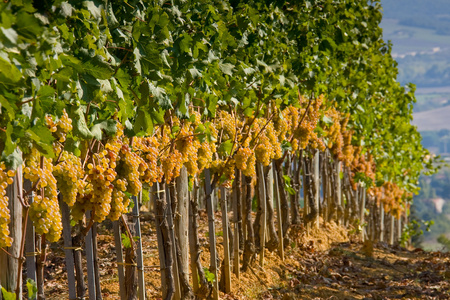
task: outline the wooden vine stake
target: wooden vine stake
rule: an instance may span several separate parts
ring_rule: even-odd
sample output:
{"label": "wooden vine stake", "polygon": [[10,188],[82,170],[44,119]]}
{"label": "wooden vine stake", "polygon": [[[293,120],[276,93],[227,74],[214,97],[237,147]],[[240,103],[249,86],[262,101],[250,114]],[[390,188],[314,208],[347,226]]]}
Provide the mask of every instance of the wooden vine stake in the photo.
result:
{"label": "wooden vine stake", "polygon": [[184,277],[184,282],[189,282],[189,241],[188,237],[189,231],[189,199],[188,176],[187,170],[185,166],[183,166],[180,172],[180,176],[176,177],[176,193],[178,202],[175,223],[176,236],[177,236],[180,248],[181,263],[179,267],[180,274]]}
{"label": "wooden vine stake", "polygon": [[[197,253],[196,248],[195,242],[197,237],[195,236],[194,223],[194,213],[192,207],[193,206],[190,202],[189,209],[189,244],[190,262],[190,266],[192,274],[193,290],[194,294],[198,292],[200,286],[199,281],[199,277],[197,269],[196,260]],[[191,193],[191,198],[188,200],[198,205],[198,188],[197,179],[194,179],[194,187]]]}
{"label": "wooden vine stake", "polygon": [[224,187],[220,187],[221,202],[222,222],[223,241],[224,249],[224,275],[223,273],[225,284],[225,293],[231,292],[231,285],[230,262],[230,257],[228,228],[229,220],[228,221],[227,207],[226,190]]}
{"label": "wooden vine stake", "polygon": [[365,215],[366,197],[365,187],[360,187],[361,198],[360,217],[361,235],[361,241],[364,242],[365,240],[365,228],[364,224],[365,220]]}
{"label": "wooden vine stake", "polygon": [[379,236],[380,242],[384,242],[384,232],[385,230],[384,225],[385,215],[383,203],[380,203],[380,225],[379,223],[380,229],[380,234]]}
{"label": "wooden vine stake", "polygon": [[155,224],[157,237],[158,249],[160,261],[161,284],[162,296],[163,299],[166,299],[168,292],[168,270],[166,264],[165,249],[164,251],[165,246],[164,235],[163,237],[162,228],[163,222],[168,222],[165,218],[165,210],[163,197],[164,187],[159,184],[157,181],[152,188],[152,193],[154,198],[155,220]]}
{"label": "wooden vine stake", "polygon": [[341,176],[341,162],[337,159],[335,163],[336,165],[336,179],[336,190],[335,192],[337,200],[337,206],[338,204],[337,211],[337,221],[338,225],[343,225],[343,204],[342,197]]}
{"label": "wooden vine stake", "polygon": [[260,239],[260,259],[259,263],[262,268],[264,265],[264,255],[265,245],[266,223],[266,195],[265,182],[264,176],[263,167],[261,163],[257,163],[257,169],[259,196],[260,201],[261,216]]}
{"label": "wooden vine stake", "polygon": [[213,287],[213,297],[215,300],[219,300],[218,281],[217,253],[216,246],[215,230],[214,217],[214,211],[212,195],[211,179],[210,170],[206,168],[204,172],[205,176],[205,185],[206,201],[206,205],[208,217],[209,234],[210,246],[210,265],[211,272],[214,276]]}
{"label": "wooden vine stake", "polygon": [[[36,261],[35,238],[35,232],[32,220],[31,220],[29,215],[28,215],[25,244],[26,267],[27,269],[27,278],[28,278],[36,282]],[[32,184],[30,180],[24,180],[24,190],[28,191],[32,189]],[[28,198],[28,202],[30,206],[33,201],[34,194],[32,191]],[[76,293],[74,297],[70,297],[70,285],[69,288],[69,299],[76,299]],[[72,262],[73,260],[73,254],[72,256]],[[66,268],[69,268],[68,264]],[[72,242],[70,239],[70,244]],[[63,221],[64,223],[64,216]]]}
{"label": "wooden vine stake", "polygon": [[177,300],[181,299],[181,294],[180,281],[178,265],[177,260],[177,254],[175,234],[173,218],[171,198],[169,186],[166,182],[165,189],[165,194],[167,206],[166,209],[166,214],[168,229],[169,237],[171,242],[172,248],[171,246],[172,251],[171,256],[172,254],[172,263],[173,275],[175,287],[175,291],[174,299]]}
{"label": "wooden vine stake", "polygon": [[395,225],[395,219],[393,215],[391,215],[391,219],[390,226],[391,224],[390,228],[391,226],[390,233],[390,244],[393,245],[394,243],[394,235],[395,229],[394,231]]}
{"label": "wooden vine stake", "polygon": [[[88,232],[85,238],[85,242],[86,260],[87,267],[88,287],[89,299],[96,299],[96,287],[94,265],[93,246],[93,242],[92,227]],[[87,211],[86,216],[87,220],[91,220],[91,211]]]}
{"label": "wooden vine stake", "polygon": [[145,295],[144,266],[143,260],[142,243],[141,227],[140,226],[139,206],[142,199],[142,190],[137,197],[133,196],[134,205],[133,210],[133,219],[135,230],[136,236],[138,237],[136,250],[137,260],[138,286],[138,294],[139,300],[144,300],[146,299]]}
{"label": "wooden vine stake", "polygon": [[[74,248],[72,242],[71,230],[70,221],[70,214],[68,205],[61,198],[59,202],[62,215],[63,236],[66,268],[68,283],[69,299],[77,299],[76,290],[76,286],[74,264]],[[34,263],[34,271],[35,269],[35,261],[34,256],[32,256],[33,260],[29,262],[30,256],[27,256],[27,274],[28,272],[28,268]],[[28,248],[33,244],[32,251],[34,253],[34,237],[30,236],[33,240],[27,243],[27,252],[32,252]],[[27,227],[27,236],[30,234]],[[34,229],[31,234],[34,235]]]}
{"label": "wooden vine stake", "polygon": [[320,158],[319,154],[319,150],[316,150],[315,156],[314,159],[314,175],[315,193],[314,198],[315,196],[315,203],[317,211],[317,213],[315,223],[317,229],[321,228],[320,227],[320,216],[319,212],[320,202],[320,188],[319,167],[319,162]]}
{"label": "wooden vine stake", "polygon": [[[239,202],[237,190],[239,188],[236,183],[237,183],[236,179],[233,183],[232,195],[233,197],[232,201],[233,209],[234,234],[233,235],[233,250],[234,254],[233,259],[234,259],[233,263],[233,267],[235,275],[239,280],[240,274],[240,263],[239,242],[240,244],[239,235],[239,225],[240,227],[238,216],[239,215],[238,208],[239,210],[238,204],[238,200]],[[238,171],[236,169],[235,171],[235,175],[238,175]]]}
{"label": "wooden vine stake", "polygon": [[[13,183],[6,188],[6,194],[9,200],[10,220],[9,228],[11,237],[14,237],[11,247],[5,249],[10,255],[6,254],[4,251],[0,251],[0,285],[8,291],[12,291],[16,292],[17,299],[22,299],[22,274],[19,274],[19,261],[17,258],[20,254],[22,235],[22,223],[23,207],[20,203],[19,197],[22,197],[23,186],[22,177],[22,169],[20,166],[16,171]],[[19,287],[18,291],[15,287]]]}
{"label": "wooden vine stake", "polygon": [[120,298],[122,299],[126,299],[125,277],[124,264],[121,234],[120,224],[119,220],[113,222],[113,226],[115,245],[118,272],[119,284]]}
{"label": "wooden vine stake", "polygon": [[274,191],[274,195],[276,204],[277,216],[278,234],[279,242],[278,247],[279,245],[279,253],[280,257],[284,262],[284,248],[282,218],[280,203],[280,194],[277,175],[278,176],[275,166],[275,164],[273,161],[272,165],[273,165],[272,169],[273,175]]}

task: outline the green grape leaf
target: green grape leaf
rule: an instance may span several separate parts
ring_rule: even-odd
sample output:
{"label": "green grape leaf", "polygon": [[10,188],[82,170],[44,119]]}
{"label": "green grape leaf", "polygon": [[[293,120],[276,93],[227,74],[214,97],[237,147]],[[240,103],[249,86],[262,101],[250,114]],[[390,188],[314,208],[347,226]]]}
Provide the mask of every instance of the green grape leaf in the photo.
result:
{"label": "green grape leaf", "polygon": [[234,65],[229,63],[219,63],[219,67],[222,72],[227,75],[232,76],[233,74]]}
{"label": "green grape leaf", "polygon": [[2,157],[2,161],[4,161],[6,166],[11,169],[15,170],[20,166],[22,165],[23,161],[22,157],[22,153],[16,148],[13,152],[5,157]]}
{"label": "green grape leaf", "polygon": [[289,176],[285,175],[283,175],[284,183],[284,187],[287,192],[291,195],[295,195],[296,192],[295,191],[292,187],[291,182],[291,178]]}
{"label": "green grape leaf", "polygon": [[117,131],[117,123],[114,119],[109,119],[96,124],[90,130],[93,135],[97,140],[101,140],[102,138],[102,130],[104,130],[107,135],[110,136],[114,135]]}
{"label": "green grape leaf", "polygon": [[230,140],[228,140],[222,143],[221,144],[218,150],[218,152],[222,155],[229,156],[231,153],[233,145],[233,142]]}
{"label": "green grape leaf", "polygon": [[4,29],[6,28],[0,27],[3,34],[13,45],[16,45],[17,43],[18,35],[16,31],[12,28]]}
{"label": "green grape leaf", "polygon": [[73,119],[73,135],[78,137],[82,139],[92,139],[94,136],[90,130],[89,129],[86,122],[84,113],[81,106],[80,108],[74,109],[73,114],[72,121]]}
{"label": "green grape leaf", "polygon": [[54,157],[55,154],[53,148],[52,144],[54,140],[54,138],[50,130],[46,126],[42,125],[36,125],[27,130],[26,131],[26,136],[34,141],[34,146],[43,154],[48,157]]}
{"label": "green grape leaf", "polygon": [[12,85],[17,83],[21,80],[22,76],[21,72],[19,70],[15,65],[10,63],[4,59],[0,57],[0,83],[2,83],[6,85]]}
{"label": "green grape leaf", "polygon": [[208,268],[204,267],[204,271],[206,280],[210,283],[213,284],[213,283],[215,279],[215,275],[211,272],[210,272]]}
{"label": "green grape leaf", "polygon": [[28,292],[28,298],[29,300],[33,300],[36,299],[38,290],[37,287],[36,282],[33,280],[29,278],[28,277],[26,284]]}
{"label": "green grape leaf", "polygon": [[12,292],[8,292],[4,287],[1,287],[1,290],[3,297],[4,300],[15,300],[16,298],[16,294]]}
{"label": "green grape leaf", "polygon": [[124,233],[121,234],[122,240],[122,244],[124,248],[131,248],[131,241],[129,237]]}

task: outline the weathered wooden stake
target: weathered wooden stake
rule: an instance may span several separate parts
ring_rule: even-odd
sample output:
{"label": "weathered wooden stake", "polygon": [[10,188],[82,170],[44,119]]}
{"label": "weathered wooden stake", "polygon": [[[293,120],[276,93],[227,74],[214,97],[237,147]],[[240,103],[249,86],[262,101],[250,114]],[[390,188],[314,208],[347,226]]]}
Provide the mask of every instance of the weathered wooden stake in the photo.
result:
{"label": "weathered wooden stake", "polygon": [[[69,298],[72,300],[77,298],[76,292],[76,288],[74,264],[74,252],[72,244],[71,228],[70,223],[70,214],[68,205],[61,199],[59,203],[62,215],[63,234],[66,269],[68,282]],[[34,264],[34,271],[35,269],[35,256],[27,255],[27,275],[28,273],[28,268]],[[34,252],[34,237],[32,237],[32,241],[30,243],[26,243],[27,248],[27,252],[31,253]],[[27,230],[27,236],[29,235],[28,228]],[[32,230],[32,234],[34,235],[34,230]],[[33,242],[32,251],[31,246]],[[29,260],[31,256],[33,259]],[[28,250],[29,246],[31,250]],[[33,228],[32,226],[29,227]]]}
{"label": "weathered wooden stake", "polygon": [[264,265],[265,237],[266,229],[266,197],[265,180],[264,176],[263,167],[261,163],[257,163],[256,168],[257,166],[258,178],[259,195],[260,201],[261,214],[260,241],[260,259],[259,263],[262,268]]}
{"label": "weathered wooden stake", "polygon": [[337,221],[338,225],[342,225],[343,223],[343,205],[342,196],[341,177],[341,162],[337,159],[335,163],[336,165],[336,194],[338,207],[337,208]]}
{"label": "weathered wooden stake", "polygon": [[170,191],[168,184],[166,182],[165,189],[165,193],[167,206],[166,211],[167,209],[167,222],[169,233],[169,237],[171,241],[172,245],[172,249],[173,265],[172,264],[175,288],[175,292],[174,299],[177,300],[181,299],[181,293],[179,273],[178,269],[177,254],[175,235],[173,219],[172,207]]}
{"label": "weathered wooden stake", "polygon": [[[195,242],[196,238],[195,233],[193,220],[194,218],[194,213],[191,205],[189,205],[189,244],[190,262],[190,266],[192,274],[193,289],[194,293],[197,293],[200,287],[198,273],[196,264],[196,260],[197,252],[195,246]],[[190,201],[195,201],[197,204],[198,194],[198,186],[197,181],[195,178],[194,186],[191,197]]]}
{"label": "weathered wooden stake", "polygon": [[165,249],[165,242],[163,236],[161,227],[163,222],[165,222],[165,213],[161,203],[164,202],[162,193],[165,192],[163,185],[161,186],[157,181],[152,188],[152,193],[154,197],[155,201],[154,210],[155,208],[155,223],[157,238],[158,249],[160,261],[161,284],[162,296],[163,299],[166,299],[168,292],[167,272],[168,272],[166,264]]}
{"label": "weathered wooden stake", "polygon": [[[92,236],[92,229],[90,229],[85,238],[85,242],[86,260],[87,267],[88,287],[89,299],[96,299],[96,287],[94,269],[93,244],[92,246],[93,241]],[[86,216],[87,220],[90,220],[91,216],[91,211],[87,211]]]}
{"label": "weathered wooden stake", "polygon": [[366,230],[364,225],[365,219],[365,215],[366,197],[366,193],[365,188],[361,186],[359,189],[360,189],[361,197],[360,216],[361,235],[361,241],[364,242],[365,240],[365,232]]}
{"label": "weathered wooden stake", "polygon": [[279,187],[278,183],[277,172],[275,167],[275,163],[273,161],[272,166],[274,189],[274,194],[276,206],[277,216],[278,233],[279,243],[279,253],[280,257],[284,262],[284,245],[283,232],[282,219],[280,202]]}
{"label": "weathered wooden stake", "polygon": [[228,228],[229,222],[228,218],[227,209],[227,203],[226,190],[223,186],[220,189],[221,200],[222,224],[223,239],[224,251],[224,275],[223,273],[225,284],[225,292],[227,293],[231,292],[231,285],[230,262],[229,241]]}
{"label": "weathered wooden stake", "polygon": [[380,229],[380,242],[384,242],[384,230],[385,230],[384,226],[385,226],[384,222],[384,218],[385,216],[383,203],[380,203],[380,225],[379,223]]}
{"label": "weathered wooden stake", "polygon": [[136,264],[137,262],[138,284],[138,294],[139,300],[145,300],[146,298],[145,288],[144,267],[143,259],[142,244],[142,239],[140,223],[139,214],[140,203],[142,200],[142,190],[137,197],[133,196],[134,203],[133,212],[133,220],[136,234],[138,238],[137,243],[136,253],[137,259]]}
{"label": "weathered wooden stake", "polygon": [[117,261],[118,274],[119,280],[119,284],[120,298],[122,299],[126,299],[125,277],[124,264],[122,247],[122,243],[120,225],[120,221],[118,220],[113,222],[113,228],[114,234],[115,246]]}
{"label": "weathered wooden stake", "polygon": [[210,248],[210,265],[211,272],[214,276],[213,287],[213,299],[218,300],[219,299],[218,278],[217,254],[216,243],[215,231],[214,216],[214,210],[212,198],[213,197],[212,193],[211,180],[210,170],[206,168],[204,172],[205,176],[205,185],[206,201],[206,205],[208,217],[209,232]]}
{"label": "weathered wooden stake", "polygon": [[188,175],[187,170],[185,166],[183,166],[180,172],[180,176],[176,178],[176,187],[178,203],[177,208],[177,213],[175,219],[175,228],[179,243],[181,252],[181,260],[182,264],[179,266],[180,272],[184,278],[185,282],[189,282],[189,241],[188,237],[189,229],[189,200]]}
{"label": "weathered wooden stake", "polygon": [[[0,285],[8,291],[12,291],[17,293],[16,288],[18,282],[22,282],[22,274],[18,274],[19,264],[19,260],[16,259],[20,254],[22,235],[22,222],[23,208],[19,201],[19,197],[22,197],[23,184],[22,179],[22,169],[20,166],[16,171],[13,184],[9,185],[6,189],[6,194],[9,200],[10,220],[9,228],[10,230],[10,236],[14,237],[11,247],[5,249],[11,256],[0,250]],[[22,285],[19,283],[18,299],[22,299]]]}
{"label": "weathered wooden stake", "polygon": [[393,245],[394,245],[394,241],[395,225],[395,220],[394,216],[391,215],[391,222],[390,226],[391,224],[390,237],[390,244]]}
{"label": "weathered wooden stake", "polygon": [[320,208],[320,185],[319,164],[319,160],[320,162],[319,154],[319,150],[316,150],[315,156],[314,159],[314,181],[316,189],[315,188],[315,193],[314,198],[315,196],[315,202],[317,210],[317,213],[315,223],[316,228],[319,229],[320,227],[320,212],[319,214]]}
{"label": "weathered wooden stake", "polygon": [[[35,238],[35,232],[32,220],[31,220],[29,214],[28,216],[26,233],[25,248],[26,263],[27,273],[27,278],[31,279],[36,282],[36,261]],[[24,190],[28,191],[32,189],[32,184],[30,180],[24,180]],[[28,198],[28,203],[30,204],[33,202],[34,192],[32,192]],[[70,297],[70,285],[69,288],[69,295],[70,299],[76,299],[76,293],[74,298]],[[73,261],[73,253],[72,255],[72,263]],[[70,242],[71,245],[71,239]],[[73,262],[72,265],[73,268]],[[63,220],[64,222],[64,217]]]}
{"label": "weathered wooden stake", "polygon": [[[238,204],[239,198],[238,200],[237,190],[239,187],[238,188],[235,181],[233,184],[232,194],[233,200],[232,198],[233,214],[234,231],[233,238],[233,254],[234,252],[233,259],[233,270],[237,278],[239,279],[240,275],[240,263],[239,242],[240,244],[239,235],[239,225],[240,227],[238,216],[238,211],[239,207]],[[237,175],[238,173],[235,169],[235,174]]]}

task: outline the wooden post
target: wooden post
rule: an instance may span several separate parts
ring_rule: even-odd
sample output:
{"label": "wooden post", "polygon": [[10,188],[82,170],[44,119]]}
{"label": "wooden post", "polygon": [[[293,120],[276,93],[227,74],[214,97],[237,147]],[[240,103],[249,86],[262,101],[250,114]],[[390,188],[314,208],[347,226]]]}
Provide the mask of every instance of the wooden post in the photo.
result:
{"label": "wooden post", "polygon": [[[233,214],[234,229],[233,242],[233,251],[234,255],[233,260],[234,258],[233,265],[233,270],[237,278],[239,279],[240,275],[240,267],[239,238],[239,226],[240,226],[238,218],[238,204],[239,198],[238,200],[237,189],[240,188],[236,186],[236,182],[234,182],[233,185],[232,189],[232,193],[233,199],[232,198]],[[238,173],[235,169],[235,174],[239,174]]]}
{"label": "wooden post", "polygon": [[214,215],[213,199],[211,183],[211,177],[209,169],[205,169],[204,173],[205,175],[205,185],[206,201],[206,205],[208,217],[209,236],[210,244],[210,258],[211,272],[214,276],[213,289],[213,298],[217,300],[219,299],[218,278],[217,256],[215,232]]}
{"label": "wooden post", "polygon": [[401,214],[400,216],[397,221],[398,221],[397,234],[397,243],[400,243],[401,238],[402,234],[402,225]]}
{"label": "wooden post", "polygon": [[133,219],[136,235],[138,236],[136,252],[137,259],[136,264],[137,262],[138,284],[138,294],[139,300],[145,300],[146,298],[145,287],[144,268],[142,248],[142,239],[140,223],[139,214],[140,203],[142,199],[142,190],[137,197],[133,196],[134,203],[133,212]]}
{"label": "wooden post", "polygon": [[23,208],[19,201],[19,197],[22,197],[23,184],[22,177],[22,167],[17,168],[13,183],[6,188],[6,194],[9,200],[8,205],[10,213],[10,225],[9,223],[10,236],[14,238],[11,246],[5,249],[10,255],[6,254],[4,251],[0,251],[0,285],[8,291],[16,292],[18,299],[22,299],[22,284],[18,284],[20,290],[16,291],[17,283],[22,283],[22,274],[18,274],[19,264],[19,260],[15,258],[20,257],[20,252],[22,236],[22,222]]}
{"label": "wooden post", "polygon": [[183,275],[186,282],[189,282],[189,241],[188,237],[189,231],[189,214],[188,175],[187,170],[185,166],[183,166],[180,172],[180,176],[176,178],[176,187],[178,203],[177,208],[177,216],[175,219],[175,228],[179,243],[181,251],[181,261],[182,263],[179,267],[180,271]]}
{"label": "wooden post", "polygon": [[165,194],[167,205],[167,220],[169,232],[169,236],[172,244],[172,248],[173,266],[172,264],[175,288],[175,292],[174,299],[177,300],[181,299],[181,295],[180,282],[178,267],[177,258],[177,253],[175,235],[173,220],[172,205],[171,196],[169,187],[167,182],[165,188]]}
{"label": "wooden post", "polygon": [[240,224],[242,227],[243,236],[243,240],[244,244],[247,239],[248,232],[247,231],[247,214],[245,202],[246,203],[247,190],[245,189],[250,188],[246,183],[246,179],[245,176],[242,171],[241,174],[241,182],[242,186],[241,197],[240,202],[241,200],[241,211],[242,221]]}
{"label": "wooden post", "polygon": [[360,189],[361,197],[360,216],[361,235],[361,241],[364,242],[365,240],[365,229],[364,225],[365,219],[365,211],[366,199],[366,195],[365,188],[361,186]]}
{"label": "wooden post", "polygon": [[[31,279],[36,282],[36,261],[35,238],[35,232],[32,220],[31,220],[29,215],[28,215],[25,244],[25,250],[27,273],[27,278]],[[24,190],[28,191],[32,189],[32,184],[30,180],[24,180]],[[32,192],[28,198],[28,203],[30,204],[33,202],[34,192]],[[76,293],[74,297],[70,297],[70,285],[69,288],[69,299],[76,299]],[[73,254],[72,256],[72,263],[73,261]],[[71,246],[71,239],[70,244]],[[72,265],[73,267],[73,262]]]}
{"label": "wooden post", "polygon": [[154,204],[155,212],[155,225],[157,237],[158,251],[159,252],[160,264],[161,282],[162,298],[166,299],[168,292],[168,283],[166,279],[167,277],[166,260],[164,248],[165,248],[165,244],[162,232],[161,225],[165,218],[165,213],[162,211],[161,202],[163,202],[163,198],[162,193],[165,192],[164,187],[161,187],[159,183],[157,182],[153,185],[152,189],[155,201],[155,206]]}
{"label": "wooden post", "polygon": [[[200,286],[199,281],[197,268],[196,263],[196,258],[197,252],[195,246],[195,241],[196,237],[195,235],[193,219],[194,219],[194,213],[191,205],[189,205],[189,242],[190,262],[190,266],[192,274],[193,288],[194,294],[198,292]],[[194,186],[191,197],[190,201],[197,203],[198,199],[198,186],[197,179],[194,179]]]}
{"label": "wooden post", "polygon": [[98,251],[97,242],[98,244],[97,237],[97,223],[94,223],[91,230],[92,230],[92,246],[93,254],[94,270],[95,286],[96,296],[96,300],[102,300],[102,296],[100,282],[100,278],[98,260]]}
{"label": "wooden post", "polygon": [[[93,243],[92,234],[92,229],[90,229],[85,238],[85,242],[86,260],[87,267],[88,287],[89,299],[96,299],[96,288],[94,270],[94,265],[93,248],[92,241]],[[86,216],[87,220],[90,220],[91,216],[91,211],[87,211]]]}
{"label": "wooden post", "polygon": [[[70,214],[68,205],[61,199],[59,203],[62,215],[63,236],[66,268],[68,283],[69,299],[73,300],[77,298],[76,292],[76,288],[74,264],[74,252],[72,242],[71,230],[70,221]],[[27,252],[34,252],[34,229],[32,232],[33,235],[31,243],[27,243]],[[34,261],[34,271],[35,269],[35,256],[31,256],[33,258],[31,263],[29,260],[30,256],[27,257],[27,274],[28,272],[28,268],[32,266]],[[28,247],[32,245],[33,243],[32,251],[28,250]],[[27,229],[27,237],[29,233]],[[33,279],[35,281],[35,273]]]}
{"label": "wooden post", "polygon": [[220,187],[221,202],[222,222],[223,241],[224,249],[224,274],[222,275],[225,279],[225,293],[231,292],[231,284],[230,263],[229,240],[228,229],[229,219],[228,221],[227,206],[226,190],[224,187]]}
{"label": "wooden post", "polygon": [[315,222],[316,228],[319,229],[320,227],[320,212],[319,214],[320,208],[320,184],[319,165],[319,159],[320,161],[319,154],[319,150],[316,150],[315,156],[314,159],[314,170],[315,188],[316,186],[315,193],[315,202],[317,210],[317,214]]}
{"label": "wooden post", "polygon": [[260,261],[259,263],[262,268],[264,265],[265,237],[266,229],[266,193],[264,176],[263,167],[261,163],[257,163],[258,181],[259,192],[260,206],[262,212],[261,216],[260,239]]}
{"label": "wooden post", "polygon": [[306,157],[302,158],[303,160],[303,165],[302,163],[303,169],[303,197],[304,205],[303,218],[305,225],[304,223],[307,232],[309,231],[310,227],[310,223],[306,221],[307,217],[310,213],[309,195],[309,188],[310,190],[309,179],[311,175],[310,173],[309,175],[309,168],[307,164],[309,165],[309,163],[306,158]]}
{"label": "wooden post", "polygon": [[384,211],[384,207],[382,203],[380,203],[380,225],[379,223],[380,229],[380,237],[379,235],[380,242],[384,242],[384,229],[385,231],[384,224],[384,219],[385,215]]}
{"label": "wooden post", "polygon": [[336,193],[338,208],[337,206],[337,211],[338,225],[343,225],[343,205],[342,196],[341,177],[341,162],[337,159],[335,163],[336,165]]}
{"label": "wooden post", "polygon": [[122,299],[126,299],[125,277],[124,265],[122,246],[121,234],[120,225],[119,221],[115,221],[113,222],[113,226],[115,245],[116,255],[117,259],[117,263],[119,282],[120,298]]}
{"label": "wooden post", "polygon": [[273,161],[272,166],[273,164],[272,170],[273,174],[274,192],[275,201],[276,205],[277,217],[278,232],[279,244],[279,253],[280,257],[284,262],[284,243],[283,234],[282,219],[280,203],[279,187],[278,182],[277,174],[275,166],[275,164]]}
{"label": "wooden post", "polygon": [[394,245],[394,241],[395,225],[395,219],[393,215],[391,215],[391,222],[390,226],[391,224],[390,237],[390,244],[393,245]]}

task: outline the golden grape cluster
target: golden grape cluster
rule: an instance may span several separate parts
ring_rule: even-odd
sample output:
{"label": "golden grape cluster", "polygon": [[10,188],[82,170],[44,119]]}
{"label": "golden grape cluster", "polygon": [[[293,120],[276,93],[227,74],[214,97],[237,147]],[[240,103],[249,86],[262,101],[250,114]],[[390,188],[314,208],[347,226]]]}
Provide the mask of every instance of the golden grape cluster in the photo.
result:
{"label": "golden grape cluster", "polygon": [[37,192],[33,199],[33,201],[30,205],[29,215],[35,227],[36,233],[43,235],[51,242],[55,242],[59,240],[62,231],[61,214],[59,207],[58,198],[57,181],[53,174],[53,164],[52,160],[41,156],[34,147],[31,152],[27,157],[24,170],[24,178],[29,179],[32,183],[36,185]]}
{"label": "golden grape cluster", "polygon": [[234,159],[236,163],[236,167],[242,171],[244,175],[250,177],[254,176],[256,173],[255,167],[256,161],[255,153],[249,148],[247,147],[245,148],[240,148],[235,155]]}
{"label": "golden grape cluster", "polygon": [[84,174],[81,163],[81,159],[73,154],[66,151],[62,151],[60,158],[60,162],[54,167],[53,172],[54,175],[57,180],[57,186],[62,196],[62,198],[71,208],[75,203],[78,195],[78,191],[84,187],[82,179]]}
{"label": "golden grape cluster", "polygon": [[9,236],[10,234],[8,223],[10,223],[10,212],[8,207],[9,205],[9,200],[6,194],[6,189],[9,185],[13,183],[13,177],[15,176],[15,172],[11,170],[7,170],[5,164],[1,162],[0,167],[0,248],[6,247],[10,247],[12,243],[13,239]]}

